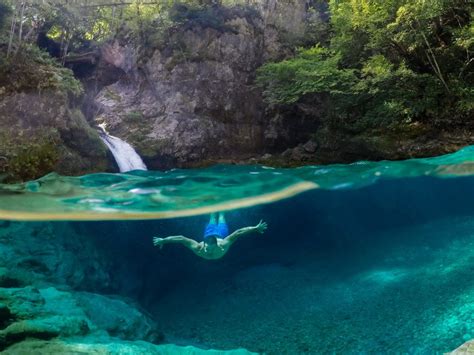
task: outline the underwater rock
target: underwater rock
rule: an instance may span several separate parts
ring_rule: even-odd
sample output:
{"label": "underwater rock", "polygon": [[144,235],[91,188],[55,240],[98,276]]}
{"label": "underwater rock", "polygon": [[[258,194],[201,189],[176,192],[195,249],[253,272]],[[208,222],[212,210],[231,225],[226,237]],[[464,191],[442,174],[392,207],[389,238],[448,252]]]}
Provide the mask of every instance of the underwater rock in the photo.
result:
{"label": "underwater rock", "polygon": [[163,337],[152,320],[133,306],[120,299],[87,293],[78,293],[59,290],[53,287],[41,289],[30,287],[23,288],[0,288],[0,320],[3,327],[0,331],[0,350],[28,338],[49,339],[59,336],[63,337],[78,336],[95,333],[105,333],[126,340],[148,340],[154,342],[160,341]]}
{"label": "underwater rock", "polygon": [[95,246],[92,240],[79,234],[67,223],[11,223],[9,228],[0,229],[0,287],[19,287],[29,285],[39,286],[56,285],[66,285],[70,288],[80,288],[84,290],[112,290],[112,277],[109,272],[108,262]]}
{"label": "underwater rock", "polygon": [[21,270],[11,270],[4,267],[0,267],[0,287],[9,288],[26,286],[29,282],[29,278],[27,274],[21,272]]}
{"label": "underwater rock", "polygon": [[163,335],[157,331],[157,324],[149,318],[144,316],[142,312],[120,299],[114,299],[97,294],[81,292],[74,295],[79,306],[84,309],[85,314],[98,329],[105,330],[112,336],[127,340],[141,339],[153,343],[160,343],[163,339]]}
{"label": "underwater rock", "polygon": [[471,340],[466,342],[448,354],[458,355],[461,355],[470,354],[474,353],[474,340]]}
{"label": "underwater rock", "polygon": [[6,355],[27,354],[62,354],[115,355],[123,354],[136,355],[150,354],[169,355],[179,354],[182,355],[198,355],[202,354],[209,355],[247,355],[256,354],[243,349],[223,351],[217,350],[206,350],[200,349],[190,346],[183,347],[170,344],[156,345],[141,341],[122,341],[116,338],[102,337],[90,337],[76,338],[65,341],[57,340],[45,341],[30,339],[14,345],[9,348],[2,353]]}
{"label": "underwater rock", "polygon": [[[89,354],[173,354],[177,352],[181,354],[252,354],[244,349],[233,351],[203,350],[191,347],[177,347],[173,345],[153,345],[163,339],[163,335],[156,329],[156,324],[146,315],[123,300],[90,293],[61,291],[53,287],[42,289],[27,287],[14,289],[0,288],[0,348],[3,354],[29,354],[33,353],[50,354],[78,353]],[[39,341],[52,339],[60,336],[61,340]],[[141,340],[132,342],[122,340]]]}

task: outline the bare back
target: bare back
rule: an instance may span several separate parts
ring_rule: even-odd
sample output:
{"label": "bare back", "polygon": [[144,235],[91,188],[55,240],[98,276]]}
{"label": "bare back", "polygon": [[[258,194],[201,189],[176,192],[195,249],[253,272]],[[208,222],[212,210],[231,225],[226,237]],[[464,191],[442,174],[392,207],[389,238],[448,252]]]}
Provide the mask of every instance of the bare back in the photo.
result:
{"label": "bare back", "polygon": [[218,259],[222,257],[226,254],[230,247],[232,243],[231,243],[225,239],[217,239],[217,243],[214,245],[210,245],[203,242],[197,243],[190,248],[195,254],[205,259],[212,260]]}

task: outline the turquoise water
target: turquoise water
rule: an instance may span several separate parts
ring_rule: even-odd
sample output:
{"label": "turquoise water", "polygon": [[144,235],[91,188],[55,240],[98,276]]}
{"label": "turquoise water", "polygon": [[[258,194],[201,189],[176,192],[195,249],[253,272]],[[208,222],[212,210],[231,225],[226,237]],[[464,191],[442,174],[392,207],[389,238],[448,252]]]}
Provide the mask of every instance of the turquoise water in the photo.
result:
{"label": "turquoise water", "polygon": [[291,169],[278,169],[262,166],[218,166],[199,170],[141,171],[119,174],[95,174],[78,177],[68,177],[51,174],[32,182],[14,185],[0,185],[0,216],[6,219],[41,220],[58,220],[151,219],[189,216],[218,211],[232,210],[272,202],[291,197],[303,192],[319,188],[333,190],[358,188],[372,184],[380,180],[427,176],[432,176],[441,178],[469,175],[474,171],[474,147],[468,147],[456,153],[434,158],[414,159],[405,161],[359,162],[349,165],[309,166]]}
{"label": "turquoise water", "polygon": [[[450,351],[474,337],[474,179],[472,175],[474,148],[470,147],[453,154],[430,159],[287,169],[275,169],[257,166],[221,166],[200,170],[175,170],[167,172],[135,172],[131,174],[102,174],[71,178],[52,175],[28,184],[1,186],[0,208],[3,218],[22,220],[32,218],[41,222],[14,222],[5,224],[0,241],[9,245],[27,237],[23,231],[27,226],[52,226],[48,239],[40,233],[27,235],[41,244],[62,238],[92,243],[97,257],[104,263],[89,274],[95,277],[99,269],[112,275],[108,282],[90,281],[70,286],[98,293],[118,295],[134,301],[157,322],[166,342],[181,345],[191,345],[204,349],[245,349],[264,354],[375,353],[438,353]],[[152,237],[181,234],[200,241],[210,211],[224,210],[231,230],[255,224],[262,218],[270,226],[265,233],[249,235],[238,241],[221,260],[211,261],[201,259],[182,246],[168,244],[161,250],[152,246]],[[30,241],[27,248],[36,262],[41,262],[44,254],[35,251]],[[73,246],[76,257],[87,249]],[[87,254],[81,260],[82,267],[92,260]],[[51,223],[48,219],[75,220]],[[36,267],[34,276],[40,278],[41,271]]]}

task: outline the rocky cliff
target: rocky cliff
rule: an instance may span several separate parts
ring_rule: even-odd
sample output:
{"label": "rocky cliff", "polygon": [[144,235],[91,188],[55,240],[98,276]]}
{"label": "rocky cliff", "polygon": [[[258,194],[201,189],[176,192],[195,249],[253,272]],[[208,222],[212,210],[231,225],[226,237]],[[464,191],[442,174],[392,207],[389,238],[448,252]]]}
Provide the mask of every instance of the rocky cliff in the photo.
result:
{"label": "rocky cliff", "polygon": [[69,175],[103,171],[115,171],[112,158],[97,135],[96,124],[106,123],[109,132],[128,142],[136,149],[150,169],[167,169],[175,167],[196,167],[218,163],[260,163],[280,166],[342,162],[346,163],[358,160],[400,159],[443,154],[474,143],[473,129],[441,130],[428,123],[405,125],[401,129],[355,132],[333,125],[328,118],[329,105],[324,95],[305,97],[293,105],[275,106],[264,103],[261,90],[255,84],[256,71],[265,61],[278,61],[292,55],[296,46],[312,36],[307,33],[309,24],[319,15],[311,10],[312,2],[305,0],[258,0],[248,2],[247,6],[229,8],[215,5],[202,8],[175,6],[172,15],[173,24],[164,32],[159,32],[160,24],[149,27],[140,35],[122,26],[115,37],[86,55],[71,55],[69,65],[85,86],[85,95],[71,94],[74,80],[57,65],[48,65],[44,58],[32,53],[40,58],[5,74],[0,66],[0,176],[8,181],[33,179],[52,171]]}
{"label": "rocky cliff", "polygon": [[71,71],[61,66],[44,53],[31,47],[19,53],[14,57],[6,59],[0,55],[0,178],[9,181],[34,179],[55,170],[64,174],[82,174],[106,169],[108,163],[106,149],[100,140],[97,133],[86,120],[79,107],[82,90],[81,84],[73,76]]}
{"label": "rocky cliff", "polygon": [[[168,31],[164,43],[148,46],[145,50],[134,40],[124,34],[102,48],[102,61],[121,70],[122,74],[115,83],[102,88],[94,99],[98,114],[95,121],[106,123],[111,133],[131,143],[152,169],[168,168],[176,166],[196,166],[220,162],[236,162],[280,150],[308,140],[311,129],[315,124],[315,117],[309,118],[303,112],[281,115],[263,104],[261,93],[254,85],[255,71],[265,60],[277,60],[290,53],[286,46],[289,36],[296,37],[303,35],[306,16],[306,1],[289,1],[281,2],[269,1],[261,5],[258,11],[253,8],[230,8],[214,7],[205,14],[214,21],[186,18]],[[185,14],[187,9],[178,9]]]}

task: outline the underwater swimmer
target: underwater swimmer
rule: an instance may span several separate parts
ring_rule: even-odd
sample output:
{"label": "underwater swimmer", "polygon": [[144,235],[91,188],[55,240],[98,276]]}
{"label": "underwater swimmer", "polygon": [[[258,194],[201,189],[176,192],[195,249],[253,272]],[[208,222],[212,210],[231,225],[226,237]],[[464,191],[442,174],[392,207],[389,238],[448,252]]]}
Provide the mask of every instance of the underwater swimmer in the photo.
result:
{"label": "underwater swimmer", "polygon": [[228,227],[225,220],[224,214],[220,213],[217,222],[215,214],[211,214],[209,223],[206,226],[203,241],[199,242],[180,235],[178,236],[170,236],[165,238],[153,237],[153,244],[162,248],[164,244],[175,243],[181,244],[192,250],[197,255],[205,259],[218,259],[225,255],[233,243],[240,237],[253,232],[262,233],[267,229],[267,223],[261,220],[256,226],[244,227],[233,232],[232,234],[228,235]]}

